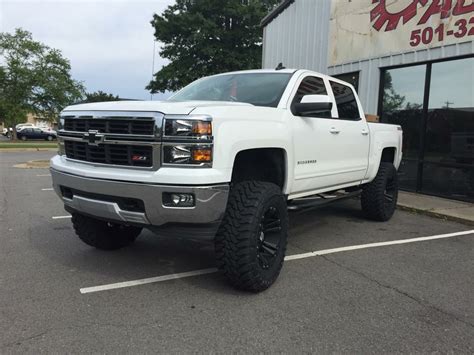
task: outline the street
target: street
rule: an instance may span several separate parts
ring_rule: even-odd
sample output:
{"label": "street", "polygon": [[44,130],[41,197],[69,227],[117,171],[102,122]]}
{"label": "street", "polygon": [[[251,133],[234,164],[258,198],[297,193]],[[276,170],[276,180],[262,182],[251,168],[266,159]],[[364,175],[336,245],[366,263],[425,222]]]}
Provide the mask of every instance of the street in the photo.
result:
{"label": "street", "polygon": [[[85,245],[75,236],[69,217],[52,188],[48,169],[19,169],[12,166],[32,160],[50,159],[55,152],[0,152],[0,353],[92,353],[213,352],[276,353],[328,352],[365,353],[396,352],[435,352],[474,353],[474,233],[406,243],[355,248],[287,260],[278,281],[268,290],[259,294],[242,293],[229,287],[222,276],[209,269],[205,274],[141,284],[139,280],[214,268],[213,245],[204,241],[159,237],[145,230],[131,247],[112,252],[99,251]],[[315,210],[290,215],[290,230],[287,257],[316,251],[464,232],[473,227],[398,210],[389,223],[368,222],[362,215],[358,200],[347,200]],[[90,289],[102,285],[112,285],[127,281],[138,281],[121,288]]]}

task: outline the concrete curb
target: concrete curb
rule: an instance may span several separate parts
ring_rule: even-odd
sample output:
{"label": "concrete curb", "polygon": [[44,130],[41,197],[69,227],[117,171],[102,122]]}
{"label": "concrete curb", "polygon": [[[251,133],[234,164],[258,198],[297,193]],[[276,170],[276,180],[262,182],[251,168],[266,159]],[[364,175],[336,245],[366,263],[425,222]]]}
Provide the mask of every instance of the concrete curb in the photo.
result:
{"label": "concrete curb", "polygon": [[32,160],[25,163],[20,163],[13,166],[14,168],[27,169],[49,169],[50,165],[50,161],[48,160],[35,160],[37,161]]}
{"label": "concrete curb", "polygon": [[474,225],[474,221],[469,219],[464,218],[445,214],[430,210],[426,210],[399,204],[397,206],[398,209],[410,212],[428,216],[448,221],[452,221],[461,223],[472,226]]}

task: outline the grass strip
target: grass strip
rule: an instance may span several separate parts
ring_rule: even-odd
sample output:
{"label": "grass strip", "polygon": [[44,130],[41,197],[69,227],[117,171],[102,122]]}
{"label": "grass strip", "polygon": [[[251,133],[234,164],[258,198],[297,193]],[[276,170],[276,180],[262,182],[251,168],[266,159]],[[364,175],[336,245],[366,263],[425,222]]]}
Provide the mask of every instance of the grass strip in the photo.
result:
{"label": "grass strip", "polygon": [[5,143],[1,142],[0,144],[0,148],[5,148],[7,149],[12,148],[16,149],[21,148],[57,148],[57,143]]}

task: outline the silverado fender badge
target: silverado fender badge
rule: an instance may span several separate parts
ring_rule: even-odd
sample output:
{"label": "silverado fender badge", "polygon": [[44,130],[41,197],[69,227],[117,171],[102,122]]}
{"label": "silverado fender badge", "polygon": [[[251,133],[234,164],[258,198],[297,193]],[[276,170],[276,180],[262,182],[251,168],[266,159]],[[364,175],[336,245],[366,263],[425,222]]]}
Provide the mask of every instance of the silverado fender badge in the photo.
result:
{"label": "silverado fender badge", "polygon": [[298,161],[297,164],[298,165],[312,164],[316,164],[317,162],[317,160],[306,160],[302,161]]}

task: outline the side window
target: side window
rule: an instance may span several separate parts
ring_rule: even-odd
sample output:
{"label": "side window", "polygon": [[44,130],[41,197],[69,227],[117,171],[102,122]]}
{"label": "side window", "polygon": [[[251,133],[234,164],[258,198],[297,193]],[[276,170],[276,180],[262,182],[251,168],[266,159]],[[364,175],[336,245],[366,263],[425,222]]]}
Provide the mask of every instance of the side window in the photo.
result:
{"label": "side window", "polygon": [[[293,108],[295,103],[301,103],[303,96],[308,95],[328,95],[323,79],[318,77],[309,76],[304,78],[299,86],[291,105],[293,114],[294,113]],[[328,112],[318,113],[318,117],[331,118],[331,111],[326,111]]]}
{"label": "side window", "polygon": [[339,115],[339,119],[354,120],[359,120],[360,116],[358,107],[356,99],[352,89],[350,87],[336,82],[330,81],[330,84],[334,94]]}

